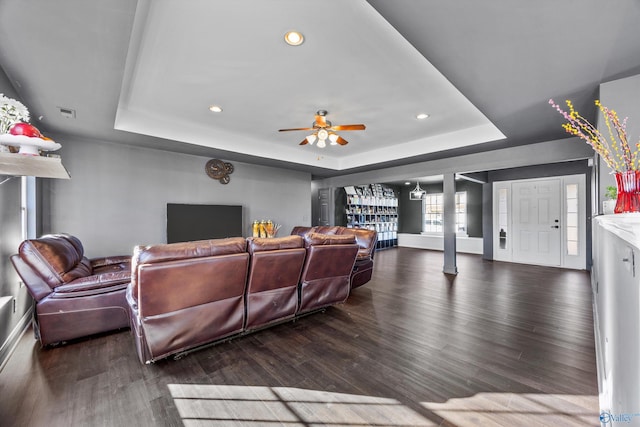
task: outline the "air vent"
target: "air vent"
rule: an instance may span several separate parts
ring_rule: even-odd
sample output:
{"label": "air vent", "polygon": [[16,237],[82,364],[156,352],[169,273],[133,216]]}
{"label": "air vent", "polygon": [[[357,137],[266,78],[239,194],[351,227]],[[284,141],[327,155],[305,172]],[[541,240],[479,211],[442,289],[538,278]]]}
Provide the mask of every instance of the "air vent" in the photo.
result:
{"label": "air vent", "polygon": [[59,110],[61,115],[66,118],[74,119],[76,116],[76,112],[74,109],[62,107],[57,107]]}

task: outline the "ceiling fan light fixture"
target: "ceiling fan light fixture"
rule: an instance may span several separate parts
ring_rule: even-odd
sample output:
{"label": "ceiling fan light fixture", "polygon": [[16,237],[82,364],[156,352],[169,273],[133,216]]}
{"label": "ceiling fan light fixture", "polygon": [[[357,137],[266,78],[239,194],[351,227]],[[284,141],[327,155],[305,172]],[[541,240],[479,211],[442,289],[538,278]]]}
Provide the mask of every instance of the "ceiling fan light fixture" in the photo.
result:
{"label": "ceiling fan light fixture", "polygon": [[301,45],[304,41],[304,37],[301,32],[295,31],[290,31],[285,34],[284,38],[286,43],[289,45],[293,46],[297,46]]}
{"label": "ceiling fan light fixture", "polygon": [[330,121],[325,118],[327,114],[327,110],[318,110],[315,116],[315,120],[310,127],[291,128],[279,129],[279,132],[296,131],[307,131],[314,132],[306,137],[298,144],[302,146],[307,145],[311,145],[316,141],[318,147],[323,148],[327,146],[327,139],[329,140],[331,145],[339,145],[343,146],[348,144],[348,141],[335,132],[344,131],[365,130],[365,124],[359,124],[333,125]]}
{"label": "ceiling fan light fixture", "polygon": [[318,132],[318,139],[322,141],[325,141],[329,136],[329,135],[326,129],[320,129]]}

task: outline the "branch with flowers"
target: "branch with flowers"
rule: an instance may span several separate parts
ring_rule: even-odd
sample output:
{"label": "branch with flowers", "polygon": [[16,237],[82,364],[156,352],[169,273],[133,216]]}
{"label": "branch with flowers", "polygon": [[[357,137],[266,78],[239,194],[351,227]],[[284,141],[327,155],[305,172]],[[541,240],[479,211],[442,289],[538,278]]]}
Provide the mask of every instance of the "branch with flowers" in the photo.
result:
{"label": "branch with flowers", "polygon": [[569,108],[568,112],[564,110],[550,98],[549,103],[568,121],[561,126],[570,134],[585,140],[603,159],[613,171],[620,172],[640,169],[639,161],[640,139],[633,150],[629,147],[626,128],[627,118],[620,120],[615,110],[609,109],[596,100],[595,104],[603,115],[607,129],[608,138],[575,110],[570,100],[566,100],[566,104]]}
{"label": "branch with flowers", "polygon": [[0,93],[0,134],[7,134],[12,125],[19,122],[23,122],[28,123],[30,119],[30,115],[28,109],[20,102],[11,98],[9,98]]}

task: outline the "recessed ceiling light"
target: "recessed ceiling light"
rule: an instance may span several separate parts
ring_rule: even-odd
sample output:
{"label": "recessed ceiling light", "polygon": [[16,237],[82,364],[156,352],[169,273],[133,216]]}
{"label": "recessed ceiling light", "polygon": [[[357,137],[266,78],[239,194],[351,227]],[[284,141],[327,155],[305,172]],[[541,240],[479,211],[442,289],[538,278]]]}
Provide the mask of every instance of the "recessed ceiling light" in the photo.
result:
{"label": "recessed ceiling light", "polygon": [[285,34],[284,38],[286,43],[292,46],[296,46],[301,45],[304,41],[304,37],[301,32],[295,31],[290,31]]}
{"label": "recessed ceiling light", "polygon": [[425,119],[429,117],[429,114],[423,113],[419,113],[421,114],[417,114],[416,117],[417,119],[421,120]]}
{"label": "recessed ceiling light", "polygon": [[223,111],[223,110],[220,106],[216,105],[211,105],[209,108],[210,111],[218,113]]}

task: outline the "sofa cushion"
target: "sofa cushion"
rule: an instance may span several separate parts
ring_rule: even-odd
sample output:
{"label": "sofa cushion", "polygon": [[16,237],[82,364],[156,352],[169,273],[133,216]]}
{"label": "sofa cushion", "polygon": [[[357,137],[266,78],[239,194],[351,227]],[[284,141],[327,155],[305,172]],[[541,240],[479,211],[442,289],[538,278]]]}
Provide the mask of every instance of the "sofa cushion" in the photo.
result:
{"label": "sofa cushion", "polygon": [[35,271],[39,274],[52,289],[60,285],[92,274],[91,262],[84,256],[82,244],[77,238],[64,234],[43,235],[40,239],[26,240],[20,244],[19,251],[20,257]]}
{"label": "sofa cushion", "polygon": [[293,236],[288,236],[273,238],[255,238],[251,237],[247,239],[248,245],[248,251],[252,254],[258,252],[280,250],[287,249],[304,248],[304,243],[303,238],[297,235],[291,235]]}
{"label": "sofa cushion", "polygon": [[131,282],[131,271],[121,271],[99,274],[80,278],[67,284],[58,286],[53,297],[76,297],[80,295],[92,295],[109,292],[115,289],[125,288]]}
{"label": "sofa cushion", "polygon": [[313,231],[315,227],[301,226],[295,226],[292,230],[290,234],[293,235],[297,235],[302,237],[306,234]]}
{"label": "sofa cushion", "polygon": [[312,232],[323,234],[333,235],[338,234],[340,229],[344,227],[338,226],[316,226],[315,228],[314,226]]}
{"label": "sofa cushion", "polygon": [[137,265],[150,263],[163,262],[173,260],[205,257],[240,253],[246,251],[246,240],[241,237],[232,237],[234,238],[216,239],[175,243],[167,244],[159,244],[147,246],[137,246],[134,250],[134,261]]}
{"label": "sofa cushion", "polygon": [[312,233],[305,234],[305,244],[307,247],[312,246],[326,245],[343,244],[352,244],[356,243],[355,235],[332,235],[317,233]]}

